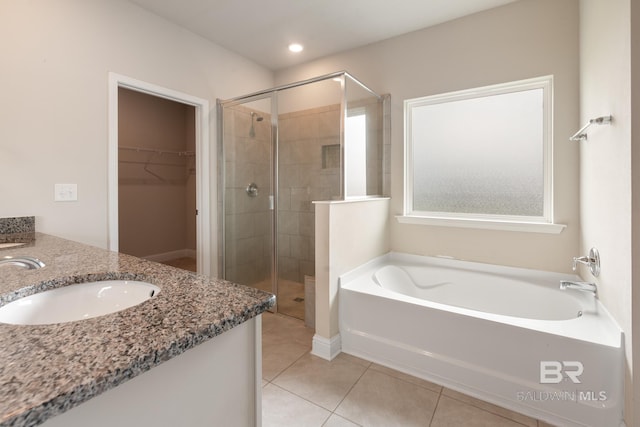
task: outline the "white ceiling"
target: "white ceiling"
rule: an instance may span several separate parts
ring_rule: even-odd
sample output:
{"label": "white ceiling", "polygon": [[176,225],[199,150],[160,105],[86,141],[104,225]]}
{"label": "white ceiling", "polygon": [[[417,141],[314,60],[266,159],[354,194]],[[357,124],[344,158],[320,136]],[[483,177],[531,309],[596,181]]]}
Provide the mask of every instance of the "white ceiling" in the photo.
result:
{"label": "white ceiling", "polygon": [[[228,49],[253,60],[271,70],[275,70],[346,50],[362,46],[512,2],[517,0],[267,0],[129,0],[134,3]],[[293,42],[304,44],[305,50],[297,55],[289,52],[286,47]]]}

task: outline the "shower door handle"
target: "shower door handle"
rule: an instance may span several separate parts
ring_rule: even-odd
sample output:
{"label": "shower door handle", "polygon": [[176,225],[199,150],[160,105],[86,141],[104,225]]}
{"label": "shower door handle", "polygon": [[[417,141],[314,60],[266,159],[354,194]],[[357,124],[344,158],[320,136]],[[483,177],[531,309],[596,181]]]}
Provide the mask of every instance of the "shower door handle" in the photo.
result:
{"label": "shower door handle", "polygon": [[275,196],[271,195],[269,197],[269,210],[274,210],[274,197]]}
{"label": "shower door handle", "polygon": [[253,183],[250,183],[245,189],[245,190],[249,197],[256,197],[258,194],[258,188],[257,184]]}

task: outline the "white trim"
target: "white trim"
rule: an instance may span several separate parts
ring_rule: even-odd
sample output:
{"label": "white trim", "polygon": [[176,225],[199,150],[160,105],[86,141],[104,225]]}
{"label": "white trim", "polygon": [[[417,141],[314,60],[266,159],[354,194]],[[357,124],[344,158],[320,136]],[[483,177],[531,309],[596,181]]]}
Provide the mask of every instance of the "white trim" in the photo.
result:
{"label": "white trim", "polygon": [[326,338],[317,334],[315,334],[312,341],[312,347],[311,354],[329,361],[333,360],[336,356],[340,354],[342,345],[341,344],[341,339],[340,334],[338,334],[329,339]]}
{"label": "white trim", "polygon": [[255,384],[254,396],[256,412],[255,413],[255,427],[262,427],[262,387],[263,389],[262,378],[262,313],[254,318],[254,343],[255,347],[254,354]]}
{"label": "white trim", "polygon": [[355,197],[344,200],[324,200],[312,201],[311,203],[315,205],[324,205],[345,204],[351,204],[356,203],[376,201],[383,200],[390,200],[390,197],[384,196],[366,196],[362,197]]}
{"label": "white trim", "polygon": [[542,233],[553,234],[560,234],[567,225],[560,224],[533,222],[525,222],[498,220],[490,220],[463,218],[449,218],[403,215],[397,215],[396,219],[399,223],[406,224],[467,228],[494,230]]}
{"label": "white trim", "polygon": [[211,232],[210,191],[209,172],[210,168],[209,107],[209,101],[183,93],[118,74],[109,71],[108,124],[108,246],[110,250],[117,251],[119,247],[118,234],[118,88],[121,87],[190,105],[196,108],[196,207],[198,214],[196,221],[197,247],[197,265],[199,274],[211,275]]}

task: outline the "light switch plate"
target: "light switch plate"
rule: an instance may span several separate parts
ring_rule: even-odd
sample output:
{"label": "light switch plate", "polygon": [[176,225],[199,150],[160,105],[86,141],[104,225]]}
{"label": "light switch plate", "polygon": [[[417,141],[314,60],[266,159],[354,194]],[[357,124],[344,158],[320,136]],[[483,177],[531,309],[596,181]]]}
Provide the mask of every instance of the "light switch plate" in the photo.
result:
{"label": "light switch plate", "polygon": [[54,189],[54,201],[77,201],[77,184],[55,184]]}

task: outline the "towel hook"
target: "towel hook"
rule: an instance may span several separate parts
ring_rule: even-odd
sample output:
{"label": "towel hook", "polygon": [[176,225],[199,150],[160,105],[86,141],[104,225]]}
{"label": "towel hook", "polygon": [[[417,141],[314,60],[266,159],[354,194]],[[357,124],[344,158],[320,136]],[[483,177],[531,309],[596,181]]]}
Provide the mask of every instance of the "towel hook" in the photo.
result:
{"label": "towel hook", "polygon": [[579,130],[571,137],[569,139],[572,141],[581,141],[587,139],[587,135],[586,131],[591,125],[598,124],[596,125],[610,124],[612,120],[612,115],[603,116],[592,119]]}

